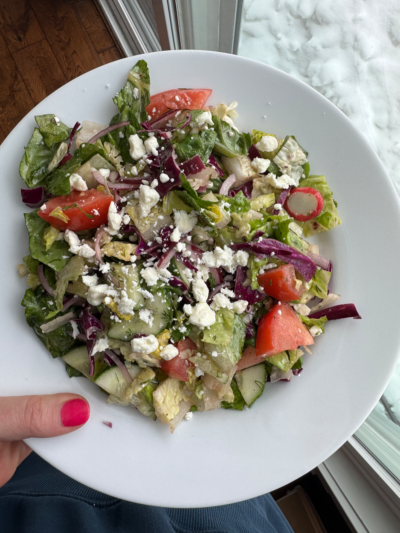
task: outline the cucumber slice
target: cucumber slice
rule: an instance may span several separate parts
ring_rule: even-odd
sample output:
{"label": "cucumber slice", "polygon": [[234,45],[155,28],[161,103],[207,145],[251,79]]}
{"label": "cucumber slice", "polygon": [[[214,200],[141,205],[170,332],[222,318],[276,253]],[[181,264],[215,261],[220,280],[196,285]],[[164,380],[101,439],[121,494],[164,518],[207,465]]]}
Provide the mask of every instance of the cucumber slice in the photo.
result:
{"label": "cucumber slice", "polygon": [[[65,362],[80,372],[89,379],[93,379],[93,376],[89,376],[89,371],[90,367],[88,354],[86,346],[81,346],[76,348],[65,354],[62,358]],[[97,352],[94,356],[94,359],[97,360],[102,354]]]}
{"label": "cucumber slice", "polygon": [[[128,385],[121,371],[116,365],[112,367],[108,368],[97,377],[94,381],[97,385],[108,393],[116,396],[121,399]],[[133,379],[140,373],[141,369],[136,365],[131,365],[128,370]]]}
{"label": "cucumber slice", "polygon": [[262,395],[267,378],[266,366],[262,363],[261,364],[248,368],[236,374],[235,377],[238,387],[246,403],[249,407]]}
{"label": "cucumber slice", "polygon": [[114,263],[112,266],[112,270],[114,274],[121,283],[121,286],[126,290],[128,297],[135,302],[134,310],[141,309],[144,305],[144,299],[143,294],[139,292],[140,286],[139,274],[139,270],[137,266],[129,265],[125,265]]}
{"label": "cucumber slice", "polygon": [[168,327],[172,317],[172,303],[169,294],[165,291],[158,291],[158,293],[153,293],[154,300],[145,299],[145,307],[152,312],[153,320],[151,325],[140,319],[139,312],[135,312],[135,315],[128,321],[122,321],[113,324],[108,332],[108,336],[113,339],[121,340],[126,342],[131,340],[137,334],[154,335],[158,335]]}

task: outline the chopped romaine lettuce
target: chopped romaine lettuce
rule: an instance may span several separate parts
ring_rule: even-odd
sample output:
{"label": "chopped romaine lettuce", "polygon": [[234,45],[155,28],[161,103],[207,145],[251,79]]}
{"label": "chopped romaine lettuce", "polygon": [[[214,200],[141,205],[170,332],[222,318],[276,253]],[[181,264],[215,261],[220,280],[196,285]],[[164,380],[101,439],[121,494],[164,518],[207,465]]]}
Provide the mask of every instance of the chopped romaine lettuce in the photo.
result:
{"label": "chopped romaine lettuce", "polygon": [[214,150],[217,154],[228,157],[235,157],[247,155],[249,149],[251,145],[251,135],[248,133],[244,133],[240,134],[237,130],[233,128],[226,122],[213,114],[214,129],[217,135],[214,146]]}
{"label": "chopped romaine lettuce", "polygon": [[222,408],[226,409],[243,410],[246,404],[234,378],[231,383],[231,388],[233,392],[234,396],[234,400],[231,402],[222,401],[221,406]]}
{"label": "chopped romaine lettuce", "polygon": [[57,119],[56,115],[50,114],[35,116],[35,119],[39,127],[39,130],[47,147],[51,148],[52,146],[61,142],[68,139],[71,133],[72,129],[67,126]]}
{"label": "chopped romaine lettuce", "polygon": [[63,298],[66,291],[67,286],[70,281],[77,281],[80,276],[84,273],[85,269],[85,264],[83,258],[78,256],[73,256],[59,273],[54,294],[56,309],[52,310],[46,317],[46,319],[52,318],[60,312],[63,306]]}
{"label": "chopped romaine lettuce", "polygon": [[19,169],[20,175],[30,189],[41,184],[49,173],[48,167],[52,160],[57,150],[57,146],[48,147],[44,142],[44,139],[38,128],[35,128],[31,138],[25,148],[25,152],[20,163]]}
{"label": "chopped romaine lettuce", "polygon": [[198,133],[192,133],[175,145],[175,149],[178,156],[182,161],[186,161],[198,154],[204,163],[207,163],[214,146],[216,138],[216,134],[214,130],[209,129],[207,130],[202,130]]}
{"label": "chopped romaine lettuce", "polygon": [[225,346],[230,344],[232,339],[233,333],[235,315],[234,311],[226,309],[221,309],[216,312],[216,320],[214,324],[204,330],[203,335],[203,342]]}

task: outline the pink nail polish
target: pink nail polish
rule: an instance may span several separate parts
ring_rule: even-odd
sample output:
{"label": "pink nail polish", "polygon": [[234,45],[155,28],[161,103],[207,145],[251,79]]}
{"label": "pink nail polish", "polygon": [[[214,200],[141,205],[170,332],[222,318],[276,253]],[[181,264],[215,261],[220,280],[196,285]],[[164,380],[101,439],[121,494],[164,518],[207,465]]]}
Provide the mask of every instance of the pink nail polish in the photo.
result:
{"label": "pink nail polish", "polygon": [[80,399],[74,399],[67,402],[62,406],[61,411],[61,421],[63,426],[67,427],[78,426],[86,423],[89,418],[90,414],[90,407],[88,403],[84,400]]}

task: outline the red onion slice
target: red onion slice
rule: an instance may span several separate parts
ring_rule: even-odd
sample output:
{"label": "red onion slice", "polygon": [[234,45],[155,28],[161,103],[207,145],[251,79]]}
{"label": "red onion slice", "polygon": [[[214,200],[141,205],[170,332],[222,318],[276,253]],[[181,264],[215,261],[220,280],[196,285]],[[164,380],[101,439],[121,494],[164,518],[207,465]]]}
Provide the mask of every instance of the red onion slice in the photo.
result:
{"label": "red onion slice", "polygon": [[123,121],[123,122],[110,126],[99,132],[88,141],[87,140],[87,144],[93,144],[100,138],[116,129],[129,125],[131,123],[128,121]]}
{"label": "red onion slice", "polygon": [[308,257],[314,262],[316,266],[321,268],[324,270],[331,272],[332,270],[332,262],[329,260],[319,255],[315,254],[311,252],[307,252]]}
{"label": "red onion slice", "polygon": [[100,172],[96,170],[91,172],[93,176],[99,184],[103,186],[107,185],[110,190],[131,190],[138,189],[142,184],[143,178],[137,178],[129,179],[122,181],[118,181],[114,183],[105,180],[105,179]]}
{"label": "red onion slice", "polygon": [[230,189],[235,182],[236,181],[236,177],[235,174],[231,174],[223,183],[221,187],[220,186],[219,194],[227,196],[229,192]]}
{"label": "red onion slice", "polygon": [[174,257],[177,252],[176,244],[174,243],[162,256],[159,261],[157,265],[158,268],[162,269],[166,268],[169,264],[172,257]]}
{"label": "red onion slice", "polygon": [[214,279],[216,284],[216,286],[224,282],[223,278],[221,268],[210,268],[209,271],[211,275]]}
{"label": "red onion slice", "polygon": [[232,286],[232,282],[231,281],[227,281],[225,282],[224,282],[215,287],[209,295],[207,302],[211,302],[213,300],[214,296],[220,292],[222,288],[226,287],[230,287]]}
{"label": "red onion slice", "polygon": [[99,228],[96,232],[94,241],[95,243],[95,252],[97,261],[101,264],[105,263],[103,262],[100,246],[100,244],[101,238],[106,231],[104,226]]}
{"label": "red onion slice", "polygon": [[45,290],[50,296],[54,297],[54,292],[47,280],[44,273],[44,268],[43,264],[40,264],[37,269],[37,274],[40,282]]}
{"label": "red onion slice", "polygon": [[125,378],[125,379],[129,385],[133,380],[126,366],[118,357],[112,350],[105,350],[105,354],[110,358],[121,371]]}
{"label": "red onion slice", "polygon": [[110,428],[114,427],[113,426],[112,422],[107,421],[103,421],[103,424]]}
{"label": "red onion slice", "polygon": [[67,311],[66,310],[70,307],[76,305],[85,305],[86,301],[85,299],[79,296],[75,295],[71,297],[66,299],[63,305],[61,312]]}
{"label": "red onion slice", "polygon": [[[282,190],[277,203],[283,206],[286,200],[290,193],[293,188],[291,185],[288,189],[286,189]],[[280,214],[280,210],[274,209],[273,214],[274,215],[278,215]]]}

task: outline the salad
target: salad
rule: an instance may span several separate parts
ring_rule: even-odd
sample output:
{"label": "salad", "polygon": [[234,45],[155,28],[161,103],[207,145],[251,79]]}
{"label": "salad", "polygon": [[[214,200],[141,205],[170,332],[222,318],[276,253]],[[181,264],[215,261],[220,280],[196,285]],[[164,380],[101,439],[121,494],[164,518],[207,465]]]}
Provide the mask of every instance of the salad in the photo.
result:
{"label": "salad", "polygon": [[25,216],[30,252],[17,267],[21,277],[26,276],[29,286],[22,301],[27,322],[54,358],[63,358],[69,377],[85,377],[100,387],[110,403],[135,407],[144,415],[169,425],[172,432],[183,418],[190,419],[193,412],[219,408],[241,410],[254,404],[271,381],[289,381],[303,371],[303,356],[323,332],[327,321],[346,317],[361,318],[353,304],[336,305],[339,296],[329,291],[333,263],[319,254],[318,246],[305,240],[312,235],[335,228],[341,223],[333,196],[324,175],[311,175],[308,154],[291,134],[282,139],[267,131],[240,132],[235,124],[237,103],[206,106],[211,89],[176,89],[150,96],[150,78],[147,63],[141,59],[130,71],[127,82],[113,100],[118,109],[109,126],[87,121],[70,128],[52,113],[35,117],[37,124],[20,163],[20,174],[28,188],[21,190],[23,202],[32,209]]}

